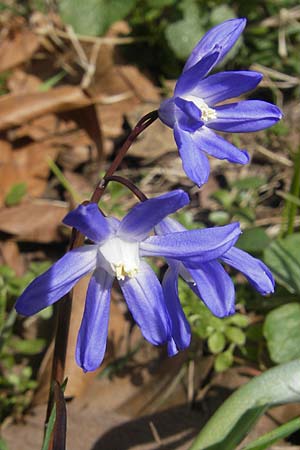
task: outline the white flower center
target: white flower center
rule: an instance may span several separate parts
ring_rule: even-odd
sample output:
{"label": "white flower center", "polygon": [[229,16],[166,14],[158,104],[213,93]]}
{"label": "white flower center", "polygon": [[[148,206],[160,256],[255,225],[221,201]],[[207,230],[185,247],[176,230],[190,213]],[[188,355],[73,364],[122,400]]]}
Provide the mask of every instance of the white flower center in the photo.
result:
{"label": "white flower center", "polygon": [[183,98],[188,101],[191,101],[198,107],[199,111],[200,109],[202,114],[200,119],[204,121],[202,122],[206,122],[217,118],[217,113],[214,109],[209,107],[202,98],[197,97],[192,95],[188,95]]}
{"label": "white flower center", "polygon": [[118,237],[113,237],[104,243],[99,249],[101,253],[109,265],[118,280],[124,280],[126,276],[133,278],[138,272],[140,264],[139,251],[139,242],[133,242],[125,241]]}

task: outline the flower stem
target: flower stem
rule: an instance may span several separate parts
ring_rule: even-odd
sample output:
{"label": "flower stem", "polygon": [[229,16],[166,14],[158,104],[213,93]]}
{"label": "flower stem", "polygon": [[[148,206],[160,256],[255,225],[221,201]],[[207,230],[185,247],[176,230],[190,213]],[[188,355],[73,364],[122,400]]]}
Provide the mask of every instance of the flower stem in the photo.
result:
{"label": "flower stem", "polygon": [[[51,381],[45,425],[46,429],[51,413],[55,401],[53,397],[53,391],[52,387],[54,383],[62,386],[64,380],[65,364],[68,340],[70,320],[72,307],[72,293],[67,296],[57,303],[56,315],[57,319],[57,325],[55,337],[55,342],[52,368]],[[115,181],[124,182],[123,177],[114,177],[113,174],[118,168],[130,147],[138,136],[158,118],[158,111],[156,110],[145,115],[136,125],[129,135],[110,166],[102,180],[98,183],[91,197],[90,202],[98,203],[102,196],[106,188],[109,181]],[[82,246],[84,241],[84,235],[73,229],[70,246],[70,250]],[[127,186],[136,194],[141,201],[145,200],[142,193],[131,183],[127,181]],[[53,435],[48,448],[48,450],[53,450]]]}
{"label": "flower stem", "polygon": [[120,150],[117,154],[111,165],[103,178],[97,185],[91,198],[91,202],[98,203],[103,194],[106,187],[109,181],[109,177],[111,177],[118,168],[125,156],[127,152],[137,137],[147,128],[158,118],[158,112],[159,111],[155,110],[145,115],[139,122],[131,132]]}

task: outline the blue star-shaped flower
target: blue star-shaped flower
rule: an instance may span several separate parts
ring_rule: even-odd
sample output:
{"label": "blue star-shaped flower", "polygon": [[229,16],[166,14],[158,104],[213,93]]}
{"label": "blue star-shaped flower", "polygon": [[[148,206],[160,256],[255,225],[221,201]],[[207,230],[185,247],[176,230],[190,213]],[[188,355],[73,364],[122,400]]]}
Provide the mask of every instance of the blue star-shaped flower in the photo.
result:
{"label": "blue star-shaped flower", "polygon": [[261,130],[274,125],[282,116],[281,111],[274,105],[263,101],[253,100],[247,100],[228,104],[220,105],[224,101],[241,95],[255,88],[263,77],[260,73],[252,71],[228,71],[207,76],[210,71],[223,59],[238,39],[246,24],[246,19],[230,19],[216,26],[206,33],[193,50],[185,65],[183,71],[176,84],[173,97],[162,102],[158,111],[160,120],[173,129],[175,138],[186,175],[199,186],[207,182],[209,174],[209,163],[206,154],[235,163],[246,164],[249,160],[249,154],[244,150],[240,150],[220,136],[215,134],[213,130],[224,132],[251,132]]}
{"label": "blue star-shaped flower", "polygon": [[[171,318],[172,336],[168,343],[168,354],[172,356],[189,345],[190,337],[190,327],[180,306],[180,301],[178,295],[178,276],[182,277],[194,292],[205,304],[216,317],[224,317],[235,313],[235,290],[232,280],[221,264],[223,262],[243,273],[250,283],[260,294],[265,295],[273,292],[275,283],[272,274],[268,268],[262,261],[231,245],[227,250],[218,256],[204,260],[192,258],[184,260],[168,259],[169,267],[165,274],[162,282],[166,304]],[[179,234],[187,231],[182,225],[173,219],[167,218],[154,228],[159,237],[172,233]],[[209,232],[213,234],[217,227],[205,230],[207,238]]]}
{"label": "blue star-shaped flower", "polygon": [[[256,280],[258,290],[269,293],[273,288],[267,274],[250,275],[252,261],[249,255],[241,257],[242,263],[237,265],[239,250],[233,248],[241,232],[238,223],[214,228],[187,231],[177,223],[165,217],[189,203],[188,195],[181,190],[176,190],[138,204],[120,221],[111,217],[104,217],[95,203],[84,206],[80,206],[66,216],[64,223],[74,227],[95,244],[87,244],[68,252],[49,269],[30,284],[16,302],[16,311],[26,316],[34,314],[57,301],[70,291],[79,279],[87,274],[92,273],[87,292],[84,314],[78,336],[76,351],[77,364],[86,371],[95,370],[101,363],[105,354],[109,317],[110,298],[113,281],[117,278],[129,309],[134,319],[141,329],[143,336],[154,345],[169,343],[169,354],[175,354],[175,350],[186,348],[190,341],[190,329],[183,312],[177,294],[177,278],[180,273],[188,282],[192,280],[192,287],[215,314],[224,315],[234,312],[234,294],[231,280],[217,260],[221,259],[238,268],[249,277],[250,281]],[[151,268],[143,258],[149,256],[162,256],[168,260],[172,271],[167,272],[162,286]],[[160,235],[149,235],[155,227],[159,227]],[[259,270],[259,264],[254,264],[253,271]]]}

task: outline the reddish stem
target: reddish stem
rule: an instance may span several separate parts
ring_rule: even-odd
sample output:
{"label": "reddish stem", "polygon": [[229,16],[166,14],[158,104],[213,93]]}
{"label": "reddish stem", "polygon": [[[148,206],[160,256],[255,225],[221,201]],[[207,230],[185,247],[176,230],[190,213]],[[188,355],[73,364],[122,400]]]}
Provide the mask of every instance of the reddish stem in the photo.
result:
{"label": "reddish stem", "polygon": [[[51,381],[45,425],[47,426],[54,403],[52,388],[53,383],[57,383],[60,387],[64,380],[65,364],[69,331],[70,320],[72,307],[72,294],[70,294],[56,304],[57,328],[56,327],[55,343],[52,367]],[[109,182],[113,180],[121,182],[122,177],[118,180],[113,175],[118,168],[135,139],[158,118],[158,111],[156,110],[145,115],[136,125],[129,135],[110,166],[102,180],[98,183],[91,197],[90,202],[97,203],[99,202]],[[70,250],[81,246],[84,241],[84,235],[73,229],[70,246]],[[53,450],[53,438],[49,446],[48,450]],[[131,190],[140,198],[138,192],[138,188]]]}

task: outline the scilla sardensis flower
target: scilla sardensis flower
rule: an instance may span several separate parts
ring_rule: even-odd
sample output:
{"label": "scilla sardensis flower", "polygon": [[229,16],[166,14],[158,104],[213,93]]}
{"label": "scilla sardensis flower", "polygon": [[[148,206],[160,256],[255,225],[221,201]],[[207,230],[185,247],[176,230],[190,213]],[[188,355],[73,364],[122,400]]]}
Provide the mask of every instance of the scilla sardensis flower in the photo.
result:
{"label": "scilla sardensis flower", "polygon": [[[173,300],[170,295],[166,295],[157,277],[144,258],[150,256],[163,256],[175,264],[182,263],[183,267],[202,267],[211,266],[211,262],[228,254],[240,235],[239,223],[209,229],[172,231],[151,237],[150,232],[168,215],[189,203],[188,195],[181,190],[174,191],[145,201],[137,205],[120,221],[111,217],[104,217],[96,204],[81,205],[65,217],[64,223],[74,227],[95,244],[87,244],[68,252],[47,271],[32,282],[17,301],[15,310],[26,316],[31,315],[52,304],[69,292],[79,279],[87,274],[92,273],[88,288],[84,313],[78,336],[76,352],[77,363],[86,371],[95,370],[101,363],[105,353],[108,329],[111,287],[116,277],[132,316],[140,328],[143,335],[151,344],[158,345],[176,341],[176,348],[181,349],[189,346],[190,332],[188,324],[184,323],[186,335],[176,328],[182,325],[183,312],[176,295]],[[209,274],[218,278],[220,273]]]}
{"label": "scilla sardensis flower", "polygon": [[244,100],[237,102],[221,104],[225,101],[241,95],[255,88],[262,79],[262,74],[252,71],[232,71],[222,72],[207,76],[210,71],[223,59],[233,46],[242,32],[246,24],[246,19],[232,19],[224,22],[208,31],[193,50],[184,67],[183,71],[176,84],[173,97],[162,102],[158,111],[161,121],[173,129],[175,139],[185,172],[189,178],[199,186],[207,182],[209,174],[209,166],[208,155],[235,163],[246,164],[249,160],[249,154],[244,150],[240,150],[213,131],[228,132],[253,132],[267,128],[275,124],[282,116],[281,112],[278,107],[265,101],[253,100]]}

